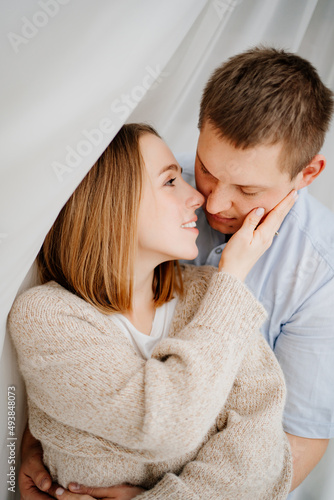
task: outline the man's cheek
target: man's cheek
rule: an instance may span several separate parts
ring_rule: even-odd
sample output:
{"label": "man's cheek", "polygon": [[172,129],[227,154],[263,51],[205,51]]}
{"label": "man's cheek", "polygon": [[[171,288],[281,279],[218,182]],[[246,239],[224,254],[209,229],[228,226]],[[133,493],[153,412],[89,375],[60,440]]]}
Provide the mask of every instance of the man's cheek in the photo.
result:
{"label": "man's cheek", "polygon": [[252,210],[256,208],[263,207],[263,205],[259,204],[256,203],[258,202],[253,202],[251,203],[244,203],[239,205],[239,211],[240,217],[241,217],[243,221],[245,218]]}
{"label": "man's cheek", "polygon": [[200,174],[195,174],[195,178],[196,188],[205,198],[207,198],[209,189],[208,188],[208,187],[204,182]]}
{"label": "man's cheek", "polygon": [[249,203],[241,205],[239,205],[239,211],[238,209],[239,214],[238,219],[239,226],[241,227],[245,219],[250,212],[255,209],[261,207],[265,208],[265,214],[262,219],[261,222],[265,219],[266,215],[268,212],[265,207],[261,202],[252,202],[251,204]]}
{"label": "man's cheek", "polygon": [[204,203],[206,203],[207,199],[209,196],[211,192],[210,187],[205,185],[204,183],[198,182],[196,180],[196,188],[204,197],[205,198]]}

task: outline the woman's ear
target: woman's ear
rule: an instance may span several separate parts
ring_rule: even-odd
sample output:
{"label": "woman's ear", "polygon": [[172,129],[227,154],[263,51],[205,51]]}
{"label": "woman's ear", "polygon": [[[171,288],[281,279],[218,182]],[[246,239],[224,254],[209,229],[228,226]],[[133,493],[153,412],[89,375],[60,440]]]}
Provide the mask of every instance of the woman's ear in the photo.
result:
{"label": "woman's ear", "polygon": [[309,185],[317,178],[324,169],[326,165],[326,158],[322,155],[319,154],[314,156],[310,163],[298,174],[299,179],[298,180],[296,190],[300,189]]}

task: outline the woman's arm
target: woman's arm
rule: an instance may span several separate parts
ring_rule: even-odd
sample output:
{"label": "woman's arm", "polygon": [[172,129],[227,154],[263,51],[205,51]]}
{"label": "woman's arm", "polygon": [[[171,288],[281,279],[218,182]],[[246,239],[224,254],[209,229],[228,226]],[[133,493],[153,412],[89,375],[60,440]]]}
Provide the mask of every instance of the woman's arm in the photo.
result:
{"label": "woman's arm", "polygon": [[255,332],[264,317],[263,309],[240,281],[224,273],[215,272],[196,316],[175,337],[163,340],[154,351],[152,359],[145,362],[137,356],[123,334],[102,333],[94,324],[94,318],[85,319],[73,306],[67,307],[68,292],[58,292],[59,288],[48,287],[48,294],[40,287],[21,296],[15,304],[10,317],[9,325],[19,356],[19,360],[26,383],[31,408],[36,407],[65,425],[86,431],[122,446],[137,450],[144,450],[164,459],[191,451],[201,442],[226,400],[241,362]]}
{"label": "woman's arm", "polygon": [[[283,375],[276,359],[260,333],[254,340],[254,344],[245,357],[226,405],[217,420],[217,433],[203,446],[194,460],[185,465],[180,475],[168,474],[150,490],[136,497],[141,500],[163,500],[167,498],[175,498],[185,500],[238,499],[285,499],[290,489],[292,474],[292,463],[289,443],[282,427],[282,415],[285,399],[285,389]],[[89,488],[81,487],[78,491],[82,494],[87,493],[97,498],[112,496],[113,488]]]}
{"label": "woman's arm", "polygon": [[[216,272],[213,276],[196,314],[174,337],[163,340],[154,351],[151,359],[145,362],[137,356],[121,332],[103,331],[103,316],[82,300],[57,285],[38,287],[27,292],[17,299],[9,317],[9,327],[19,355],[19,362],[26,382],[30,404],[63,424],[95,435],[132,450],[144,450],[163,460],[191,451],[199,445],[225,403],[242,360],[254,334],[264,317],[264,310],[247,289],[239,280],[223,272]],[[268,215],[265,221],[254,231],[261,217],[253,211],[246,217],[243,227],[230,240],[235,254],[248,242],[247,252],[242,267],[244,271],[245,261],[253,263],[270,243],[275,227],[283,219],[295,199],[290,195]],[[229,270],[234,262],[231,253],[225,250],[224,269]],[[198,297],[184,298],[185,311]],[[30,428],[36,436],[38,429]]]}
{"label": "woman's arm", "polygon": [[168,474],[152,489],[139,496],[138,500],[174,498],[206,500],[231,498],[254,499],[285,499],[290,490],[292,475],[292,461],[289,443],[282,427],[282,415],[285,399],[285,389],[283,375],[276,359],[260,333],[252,348],[247,354],[238,375],[228,401],[226,410],[217,421],[217,432],[199,452],[195,460],[187,464],[180,475]]}
{"label": "woman's arm", "polygon": [[[273,230],[279,229],[278,228],[282,218],[284,217],[286,213],[293,203],[291,194],[290,196],[282,202],[286,205],[282,207],[283,206],[277,207],[282,210],[278,216],[274,214],[271,218],[268,217],[264,223],[259,227],[262,231],[262,236],[260,231],[257,234],[257,236],[265,237],[265,234],[263,234],[264,228],[272,239]],[[252,214],[250,214],[251,219],[250,221],[253,226],[252,231],[255,228],[259,221],[255,218],[256,219],[252,218]],[[208,443],[207,447],[210,447],[210,443]],[[277,208],[273,210],[277,212]],[[235,240],[234,245],[235,247]]]}

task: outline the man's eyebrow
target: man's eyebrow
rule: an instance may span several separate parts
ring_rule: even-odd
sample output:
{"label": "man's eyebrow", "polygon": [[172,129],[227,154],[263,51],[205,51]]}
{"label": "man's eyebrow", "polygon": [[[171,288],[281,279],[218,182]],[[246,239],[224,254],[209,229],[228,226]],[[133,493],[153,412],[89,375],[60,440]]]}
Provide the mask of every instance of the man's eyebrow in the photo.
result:
{"label": "man's eyebrow", "polygon": [[198,153],[198,149],[196,152],[197,157],[202,165],[204,166],[204,165]]}
{"label": "man's eyebrow", "polygon": [[[262,185],[252,185],[240,184],[236,184],[237,187],[239,187],[253,189],[268,189],[268,186]],[[207,169],[201,159],[197,151],[196,153],[197,157],[200,162],[204,168],[206,170],[212,175]]]}
{"label": "man's eyebrow", "polygon": [[159,173],[159,176],[166,172],[170,170],[175,171],[182,173],[182,171],[183,171],[181,167],[175,164],[170,164],[172,165],[168,165],[162,168]]}
{"label": "man's eyebrow", "polygon": [[208,172],[212,177],[215,177],[211,174],[212,173],[208,171],[200,157],[198,153],[198,151],[196,151],[196,155],[204,170]]}

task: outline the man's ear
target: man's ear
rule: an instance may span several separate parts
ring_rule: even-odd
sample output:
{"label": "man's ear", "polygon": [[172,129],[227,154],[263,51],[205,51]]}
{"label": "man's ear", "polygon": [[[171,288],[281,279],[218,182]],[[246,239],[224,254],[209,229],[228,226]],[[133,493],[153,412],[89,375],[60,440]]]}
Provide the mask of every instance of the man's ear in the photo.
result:
{"label": "man's ear", "polygon": [[296,189],[300,189],[309,185],[317,178],[324,169],[326,165],[326,158],[322,155],[319,154],[314,156],[310,163],[299,173],[297,177],[298,179]]}

